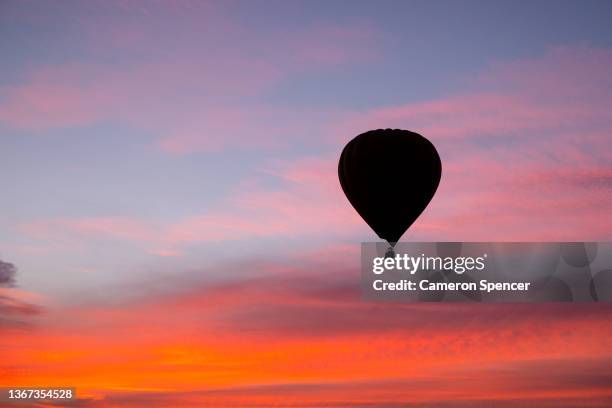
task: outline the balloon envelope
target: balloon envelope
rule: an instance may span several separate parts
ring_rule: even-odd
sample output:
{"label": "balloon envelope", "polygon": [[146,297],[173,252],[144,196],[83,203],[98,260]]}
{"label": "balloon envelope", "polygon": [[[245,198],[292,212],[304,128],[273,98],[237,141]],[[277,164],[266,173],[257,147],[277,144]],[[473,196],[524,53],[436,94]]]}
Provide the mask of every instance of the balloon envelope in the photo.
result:
{"label": "balloon envelope", "polygon": [[379,237],[394,245],[424,210],[434,195],[441,177],[441,161],[433,144],[417,133],[396,129],[379,129],[360,134],[349,142],[342,151],[338,167],[340,183],[345,194],[354,208]]}

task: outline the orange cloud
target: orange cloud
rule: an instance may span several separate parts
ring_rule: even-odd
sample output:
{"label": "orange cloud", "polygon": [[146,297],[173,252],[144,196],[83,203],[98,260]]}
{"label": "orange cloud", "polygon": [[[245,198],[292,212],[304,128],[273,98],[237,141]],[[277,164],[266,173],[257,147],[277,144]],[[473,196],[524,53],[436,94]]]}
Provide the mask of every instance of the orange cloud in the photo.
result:
{"label": "orange cloud", "polygon": [[362,302],[355,272],[347,271],[343,260],[323,267],[318,259],[302,260],[299,267],[265,265],[253,279],[213,284],[199,284],[114,304],[97,304],[48,307],[30,328],[0,337],[0,345],[5,352],[0,363],[1,386],[70,385],[77,387],[82,405],[105,406],[177,405],[196,406],[290,406],[300,401],[311,406],[357,406],[399,403],[421,407],[447,404],[451,407],[529,404],[539,400],[543,406],[604,406],[612,395],[609,366],[612,326],[609,322],[610,308],[602,304],[485,305],[481,304],[402,304]]}

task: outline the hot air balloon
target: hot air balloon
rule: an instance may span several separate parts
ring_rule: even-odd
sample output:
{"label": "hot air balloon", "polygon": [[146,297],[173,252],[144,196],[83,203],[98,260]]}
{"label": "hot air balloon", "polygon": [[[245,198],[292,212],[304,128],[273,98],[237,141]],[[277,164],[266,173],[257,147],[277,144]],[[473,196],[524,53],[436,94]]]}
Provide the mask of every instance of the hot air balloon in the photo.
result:
{"label": "hot air balloon", "polygon": [[425,209],[436,192],[441,176],[441,163],[440,158],[433,144],[418,133],[397,129],[380,129],[366,132],[355,137],[344,148],[339,159],[338,173],[341,186],[350,203],[364,220],[381,239],[385,240],[393,247],[404,233],[415,221]]}

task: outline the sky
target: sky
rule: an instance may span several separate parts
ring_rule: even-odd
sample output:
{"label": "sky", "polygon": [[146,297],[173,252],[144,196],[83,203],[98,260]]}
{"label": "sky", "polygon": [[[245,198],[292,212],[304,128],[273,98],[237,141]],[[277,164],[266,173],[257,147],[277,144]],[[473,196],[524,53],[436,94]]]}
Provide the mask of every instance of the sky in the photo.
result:
{"label": "sky", "polygon": [[[542,1],[526,3],[491,1],[87,1],[5,1],[0,3],[0,290],[0,385],[73,385],[80,391],[77,406],[297,406],[457,407],[468,406],[608,406],[612,400],[612,308],[608,305],[478,305],[383,304],[361,301],[359,287],[359,244],[377,239],[344,198],[337,177],[337,163],[342,147],[357,134],[376,128],[401,128],[419,132],[433,142],[442,158],[442,179],[434,200],[404,236],[405,241],[612,241],[612,75],[612,2]],[[397,189],[407,187],[397,175]]]}

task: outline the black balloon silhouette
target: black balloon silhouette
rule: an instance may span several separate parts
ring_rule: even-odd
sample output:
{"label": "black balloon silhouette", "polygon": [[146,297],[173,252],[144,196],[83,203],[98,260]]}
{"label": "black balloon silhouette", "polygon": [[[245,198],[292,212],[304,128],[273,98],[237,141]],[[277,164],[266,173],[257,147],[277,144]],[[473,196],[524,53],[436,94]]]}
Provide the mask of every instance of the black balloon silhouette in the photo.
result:
{"label": "black balloon silhouette", "polygon": [[341,186],[350,203],[380,238],[385,240],[393,246],[424,210],[434,195],[441,177],[441,161],[433,144],[417,133],[396,129],[379,129],[360,134],[348,143],[343,150],[339,160],[338,171]]}

